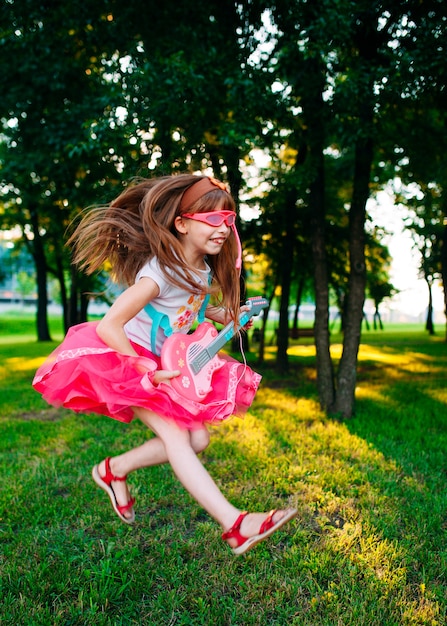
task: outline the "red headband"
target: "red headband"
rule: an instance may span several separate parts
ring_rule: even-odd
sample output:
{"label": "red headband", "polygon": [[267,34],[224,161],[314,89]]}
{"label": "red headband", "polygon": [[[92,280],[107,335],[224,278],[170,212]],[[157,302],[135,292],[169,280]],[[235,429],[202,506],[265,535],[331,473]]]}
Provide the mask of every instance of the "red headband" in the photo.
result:
{"label": "red headband", "polygon": [[192,185],[184,192],[180,202],[180,209],[181,213],[185,212],[201,197],[211,191],[216,190],[216,188],[220,189],[229,193],[225,184],[214,178],[209,177],[200,178],[200,179]]}

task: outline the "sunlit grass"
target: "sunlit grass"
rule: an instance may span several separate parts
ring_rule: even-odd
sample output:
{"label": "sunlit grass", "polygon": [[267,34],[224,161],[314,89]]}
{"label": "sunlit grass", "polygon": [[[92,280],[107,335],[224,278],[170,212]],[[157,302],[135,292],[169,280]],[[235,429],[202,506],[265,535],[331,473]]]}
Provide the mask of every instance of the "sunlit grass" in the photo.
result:
{"label": "sunlit grass", "polygon": [[148,434],[139,422],[126,426],[102,417],[78,415],[48,407],[29,386],[35,369],[55,345],[4,343],[0,348],[0,469],[3,477],[0,493],[0,616],[2,624],[99,624],[197,625],[392,626],[441,626],[447,622],[445,533],[447,529],[447,429],[445,420],[447,353],[444,343],[418,334],[389,333],[386,343],[378,332],[360,349],[355,418],[346,422],[330,419],[319,408],[315,387],[315,355],[313,345],[290,345],[290,373],[279,376],[273,371],[274,347],[269,347],[261,387],[248,415],[212,427],[212,445],[201,455],[211,474],[235,505],[255,511],[292,504],[299,512],[297,520],[241,559],[233,558],[219,536],[219,529],[179,486],[169,467],[152,468],[133,473],[128,480],[137,499],[138,524],[130,529],[116,519],[107,500],[90,479],[91,466],[107,454],[117,454],[144,441]]}
{"label": "sunlit grass", "polygon": [[447,404],[447,388],[443,388],[445,389],[428,389],[426,392],[428,396],[440,403]]}
{"label": "sunlit grass", "polygon": [[40,357],[31,359],[23,357],[18,357],[6,358],[0,366],[0,375],[5,377],[7,372],[15,371],[16,372],[35,372],[38,367],[43,363],[47,356],[42,356]]}

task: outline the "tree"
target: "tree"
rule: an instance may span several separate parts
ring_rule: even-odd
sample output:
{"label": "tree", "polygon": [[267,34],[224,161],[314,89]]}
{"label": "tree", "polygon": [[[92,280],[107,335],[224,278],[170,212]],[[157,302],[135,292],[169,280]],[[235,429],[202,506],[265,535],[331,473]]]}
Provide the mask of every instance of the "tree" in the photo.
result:
{"label": "tree", "polygon": [[367,288],[367,293],[374,303],[373,326],[376,330],[378,326],[382,331],[383,327],[380,311],[380,305],[385,299],[393,296],[397,291],[393,285],[389,281],[389,274],[391,259],[388,248],[380,242],[384,234],[375,228],[369,233],[367,233],[366,258],[367,276],[366,280]]}
{"label": "tree", "polygon": [[[36,268],[38,296],[37,333],[39,340],[50,340],[47,319],[47,277],[50,272],[60,281],[66,328],[72,321],[68,315],[65,277],[69,268],[69,256],[63,250],[63,235],[74,212],[89,203],[97,193],[97,188],[105,185],[105,180],[116,178],[116,166],[110,153],[111,137],[110,121],[114,115],[110,108],[111,95],[117,91],[114,82],[104,77],[109,67],[95,63],[97,58],[107,59],[107,22],[101,19],[101,5],[86,3],[69,12],[64,2],[56,2],[51,5],[38,5],[27,0],[2,3],[1,14],[2,33],[0,49],[3,71],[0,79],[3,93],[0,109],[4,138],[0,157],[4,204],[3,223],[11,225],[18,224],[22,227],[23,238],[33,257]],[[91,25],[94,15],[98,16],[96,28]]]}
{"label": "tree", "polygon": [[442,205],[440,201],[442,196],[441,189],[434,184],[424,185],[419,186],[414,192],[400,194],[399,198],[410,210],[410,214],[405,221],[406,227],[412,234],[414,245],[420,256],[420,274],[427,284],[428,294],[428,301],[426,321],[426,329],[431,335],[435,334],[433,318],[433,285],[435,280],[440,277],[442,272],[441,261],[441,252],[442,238],[444,229]]}
{"label": "tree", "polygon": [[[445,168],[446,138],[446,102],[447,72],[445,62],[447,46],[447,8],[445,3],[429,0],[423,3],[411,2],[401,20],[401,27],[393,58],[393,66],[387,78],[387,99],[383,101],[383,114],[380,121],[380,128],[384,149],[380,159],[385,163],[384,172],[392,180],[398,177],[397,199],[416,211],[414,219],[409,219],[407,224],[417,238],[421,253],[421,274],[427,276],[429,306],[428,311],[430,316],[430,283],[436,273],[442,276],[446,319],[446,340],[447,334],[447,229],[446,221],[447,207],[445,192],[447,185]],[[432,321],[427,317],[427,329],[432,328]],[[428,263],[423,259],[428,253]],[[387,169],[391,163],[391,172]]]}
{"label": "tree", "polygon": [[[108,191],[122,179],[139,174],[147,175],[149,165],[155,173],[213,168],[215,174],[229,181],[237,199],[243,182],[238,162],[252,146],[252,134],[260,131],[260,121],[249,111],[262,101],[263,86],[253,80],[247,59],[253,48],[250,31],[255,27],[245,19],[244,4],[234,5],[230,12],[218,2],[202,3],[197,12],[191,12],[187,3],[152,4],[154,21],[141,20],[141,15],[151,10],[147,3],[137,2],[126,5],[109,0],[86,2],[79,8],[55,1],[51,8],[25,0],[16,0],[2,6],[2,53],[7,70],[0,79],[7,95],[0,106],[5,138],[0,155],[5,205],[9,207],[4,223],[20,223],[24,233],[31,227],[32,236],[25,239],[35,259],[39,296],[38,317],[38,337],[48,339],[46,286],[48,272],[53,273],[60,282],[66,327],[80,319],[85,313],[78,310],[80,280],[69,267],[61,236],[73,217],[86,205],[110,199]],[[5,59],[13,55],[17,61],[18,73]],[[251,18],[255,19],[255,11],[250,6]],[[64,283],[70,275],[69,287]]]}
{"label": "tree", "polygon": [[[313,247],[315,272],[316,318],[315,322],[319,395],[322,406],[332,412],[339,412],[346,416],[352,415],[354,395],[356,363],[363,309],[365,277],[364,241],[365,208],[369,193],[369,184],[373,153],[372,130],[372,98],[374,55],[378,45],[375,40],[377,16],[365,7],[357,11],[354,20],[349,12],[340,15],[340,4],[335,7],[329,3],[320,3],[318,7],[305,3],[276,3],[273,15],[283,36],[279,38],[281,47],[279,67],[292,95],[290,109],[300,104],[305,130],[302,143],[309,180],[309,203],[313,216]],[[351,205],[349,214],[350,230],[349,248],[350,256],[350,274],[345,317],[345,331],[342,357],[338,373],[338,389],[335,389],[333,368],[330,353],[329,326],[329,278],[327,266],[326,243],[325,177],[324,151],[329,143],[328,117],[329,107],[324,96],[327,86],[328,40],[337,56],[339,68],[333,79],[343,73],[349,90],[349,116],[358,122],[353,134],[355,139],[353,176]],[[342,56],[347,34],[349,38],[351,55]],[[339,117],[348,113],[339,107]],[[340,48],[334,50],[334,42],[339,42]],[[346,19],[340,30],[340,18]]]}
{"label": "tree", "polygon": [[[445,330],[447,340],[447,292],[446,288],[447,272],[447,201],[445,195],[447,180],[444,164],[446,147],[445,130],[446,115],[444,109],[432,108],[422,111],[418,108],[414,111],[410,111],[408,117],[413,123],[411,131],[402,138],[400,149],[396,156],[399,178],[393,182],[397,202],[407,207],[409,214],[405,221],[405,225],[412,235],[414,246],[420,257],[420,274],[427,283],[428,300],[426,328],[430,334],[434,334],[432,285],[435,279],[442,278],[446,318]],[[424,154],[419,148],[424,144]]]}
{"label": "tree", "polygon": [[[274,52],[275,76],[283,86],[282,95],[292,116],[298,111],[302,121],[302,150],[307,154],[304,162],[309,178],[307,202],[313,213],[313,241],[316,301],[316,319],[317,381],[321,405],[330,412],[349,417],[353,414],[357,357],[360,338],[366,280],[365,237],[366,203],[370,195],[378,155],[382,152],[381,138],[378,132],[383,115],[390,112],[389,102],[395,102],[405,95],[401,77],[404,58],[405,66],[421,52],[428,40],[428,33],[436,31],[436,19],[444,10],[435,3],[424,6],[416,2],[395,3],[391,6],[383,2],[323,2],[317,3],[281,1],[272,6],[272,18],[277,28],[277,45]],[[335,380],[330,354],[328,325],[329,281],[327,250],[327,158],[323,155],[329,151],[351,166],[351,196],[348,207],[349,231],[349,276],[344,309],[344,335],[342,355]],[[429,63],[424,62],[418,64],[428,72]],[[397,67],[398,80],[389,76]],[[435,57],[438,63],[442,55],[438,50]],[[292,121],[283,127],[293,127]]]}

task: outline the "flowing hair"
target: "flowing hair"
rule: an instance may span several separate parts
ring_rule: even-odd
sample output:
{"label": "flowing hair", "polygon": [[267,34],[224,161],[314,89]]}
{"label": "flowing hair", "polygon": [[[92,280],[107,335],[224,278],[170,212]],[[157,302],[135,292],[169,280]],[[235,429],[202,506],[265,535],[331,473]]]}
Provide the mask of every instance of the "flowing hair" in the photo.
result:
{"label": "flowing hair", "polygon": [[[181,215],[180,202],[184,192],[203,177],[187,174],[180,174],[150,179],[135,179],[110,205],[91,208],[82,213],[80,222],[66,244],[73,247],[73,262],[89,275],[110,263],[112,280],[128,286],[132,285],[138,272],[149,259],[156,257],[167,280],[177,286],[183,288],[188,285],[194,293],[209,293],[217,298],[224,307],[228,309],[233,320],[237,321],[240,304],[240,284],[239,273],[235,266],[237,251],[235,235],[232,231],[218,254],[206,258],[212,270],[212,284],[208,287],[204,287],[185,260],[181,243],[174,223],[176,218]],[[231,194],[217,187],[201,197],[188,208],[187,213],[207,212],[217,209],[235,211],[235,204]]]}

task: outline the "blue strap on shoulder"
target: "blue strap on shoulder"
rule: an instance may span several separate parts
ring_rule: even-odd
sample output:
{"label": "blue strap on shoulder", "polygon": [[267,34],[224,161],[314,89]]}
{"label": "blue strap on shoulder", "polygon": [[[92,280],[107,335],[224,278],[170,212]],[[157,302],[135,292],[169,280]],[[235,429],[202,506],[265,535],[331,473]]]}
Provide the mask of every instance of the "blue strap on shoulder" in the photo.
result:
{"label": "blue strap on shoulder", "polygon": [[[209,293],[205,295],[205,296],[201,306],[199,310],[197,319],[199,323],[202,323],[205,319],[205,313],[210,299],[210,295]],[[210,286],[212,282],[212,278],[211,271],[208,276],[208,285]]]}
{"label": "blue strap on shoulder", "polygon": [[210,294],[207,294],[204,299],[202,304],[199,310],[197,319],[199,323],[202,323],[205,319],[205,314],[210,298]]}
{"label": "blue strap on shoulder", "polygon": [[156,341],[159,327],[162,329],[166,337],[172,335],[173,331],[171,326],[167,315],[158,311],[149,303],[144,308],[145,311],[152,320],[151,337],[150,339],[151,343],[151,351],[155,354],[157,354],[156,349]]}

